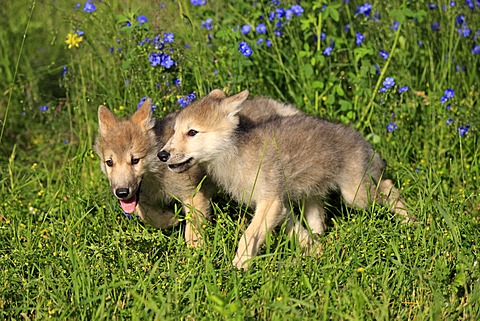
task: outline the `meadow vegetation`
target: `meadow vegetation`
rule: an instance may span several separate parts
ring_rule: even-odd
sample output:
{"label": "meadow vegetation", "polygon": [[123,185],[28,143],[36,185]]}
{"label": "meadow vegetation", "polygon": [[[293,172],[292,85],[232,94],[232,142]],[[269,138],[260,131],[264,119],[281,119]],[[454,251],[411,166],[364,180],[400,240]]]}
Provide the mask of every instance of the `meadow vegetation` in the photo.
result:
{"label": "meadow vegetation", "polygon": [[[129,0],[50,1],[20,0],[4,1],[0,9],[0,85],[0,297],[0,319],[173,320],[265,319],[270,320],[390,320],[478,320],[480,316],[480,224],[479,167],[480,1],[295,1]],[[97,107],[103,103],[120,116],[129,116],[146,97],[152,97],[156,118],[180,109],[217,87],[232,95],[242,90],[294,104],[306,113],[355,126],[388,161],[387,176],[393,179],[418,222],[405,225],[378,204],[365,210],[349,209],[334,194],[328,206],[328,230],[320,239],[325,254],[318,257],[307,256],[280,230],[272,235],[248,271],[237,271],[231,264],[239,237],[251,212],[218,193],[213,202],[215,220],[206,227],[205,246],[196,250],[186,246],[183,239],[184,224],[168,230],[156,230],[124,215],[110,191],[92,146],[97,132]]]}

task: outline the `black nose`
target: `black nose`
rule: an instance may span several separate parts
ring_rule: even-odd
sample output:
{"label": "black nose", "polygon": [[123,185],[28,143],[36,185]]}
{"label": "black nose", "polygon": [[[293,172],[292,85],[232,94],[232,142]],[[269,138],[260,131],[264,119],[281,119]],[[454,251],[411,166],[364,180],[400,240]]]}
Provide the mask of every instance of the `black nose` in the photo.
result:
{"label": "black nose", "polygon": [[157,157],[163,162],[167,162],[168,158],[169,160],[170,155],[167,151],[163,150],[161,151],[157,154]]}
{"label": "black nose", "polygon": [[119,198],[124,198],[128,196],[129,194],[129,189],[127,188],[117,188],[115,191],[116,196]]}

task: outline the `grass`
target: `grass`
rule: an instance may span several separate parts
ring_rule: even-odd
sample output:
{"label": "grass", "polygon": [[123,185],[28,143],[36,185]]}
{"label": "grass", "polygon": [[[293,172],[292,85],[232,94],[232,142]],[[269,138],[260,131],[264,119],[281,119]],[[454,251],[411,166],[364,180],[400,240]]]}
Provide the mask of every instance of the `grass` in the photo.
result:
{"label": "grass", "polygon": [[[432,10],[427,1],[381,3],[373,0],[370,15],[356,12],[365,2],[303,4],[304,13],[283,20],[282,36],[273,36],[276,21],[265,18],[277,8],[291,8],[293,3],[247,3],[211,1],[196,7],[189,1],[95,1],[96,10],[88,13],[74,2],[41,2],[26,0],[6,3],[1,9],[0,50],[1,82],[4,94],[0,98],[0,265],[0,319],[150,319],[163,320],[175,319],[370,320],[477,320],[480,316],[479,225],[480,221],[478,116],[480,55],[473,52],[479,44],[478,4],[441,2]],[[325,250],[321,257],[307,257],[281,230],[271,235],[249,271],[238,271],[231,266],[239,235],[246,225],[241,209],[221,193],[214,198],[215,221],[206,227],[206,245],[192,250],[183,241],[183,224],[170,230],[156,230],[124,216],[110,191],[91,147],[97,131],[97,107],[104,103],[121,116],[131,115],[142,96],[152,97],[157,118],[180,108],[177,100],[193,91],[198,98],[219,87],[232,94],[247,88],[255,95],[263,95],[293,103],[308,113],[351,124],[361,131],[389,162],[387,173],[395,181],[419,223],[403,225],[384,208],[374,206],[366,210],[348,209],[332,196],[327,233],[319,238]],[[169,54],[177,65],[152,67],[149,54],[160,51],[149,42],[140,46],[139,42],[165,33],[174,33],[174,43],[164,43],[163,53]],[[76,29],[85,32],[78,47],[67,48],[65,37]],[[246,58],[237,47],[244,40],[254,52]],[[471,31],[467,37],[461,34],[460,14]],[[263,21],[269,34],[257,34],[254,27]],[[383,91],[385,77],[393,77],[396,85]],[[254,29],[245,35],[240,30],[245,23]],[[212,29],[200,26],[208,18],[212,18]],[[366,36],[362,44],[356,45],[356,33]],[[148,22],[139,26],[137,16],[146,15]],[[390,53],[386,61],[378,53],[381,49]],[[446,100],[447,88],[454,89],[454,96]],[[410,87],[404,93],[397,92],[402,86]],[[431,28],[438,21],[438,32]],[[324,51],[332,46],[330,56]],[[173,84],[179,78],[182,86]]]}

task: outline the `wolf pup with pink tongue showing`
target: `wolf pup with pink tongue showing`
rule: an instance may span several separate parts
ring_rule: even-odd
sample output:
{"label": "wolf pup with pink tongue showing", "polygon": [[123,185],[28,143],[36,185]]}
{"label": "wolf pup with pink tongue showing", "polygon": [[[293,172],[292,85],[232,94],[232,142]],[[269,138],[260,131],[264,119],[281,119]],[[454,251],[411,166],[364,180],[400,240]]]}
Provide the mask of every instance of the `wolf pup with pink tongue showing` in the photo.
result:
{"label": "wolf pup with pink tongue showing", "polygon": [[210,94],[179,112],[174,127],[174,133],[157,156],[168,165],[171,170],[181,174],[187,167],[201,165],[211,179],[240,202],[247,203],[256,208],[250,224],[240,239],[233,264],[238,268],[246,269],[249,265],[249,259],[256,255],[260,247],[265,241],[267,232],[287,221],[286,230],[291,229],[290,202],[305,201],[305,218],[314,233],[323,233],[325,217],[322,201],[330,190],[338,190],[347,204],[365,208],[373,201],[386,205],[393,212],[401,215],[406,222],[410,219],[398,191],[390,180],[382,179],[385,163],[381,157],[359,133],[349,127],[302,114],[292,115],[288,117],[276,117],[253,126],[243,126],[238,114],[244,107],[248,94],[247,90],[227,98],[221,90],[214,90]]}
{"label": "wolf pup with pink tongue showing", "polygon": [[[124,212],[129,213],[135,212],[141,220],[156,228],[166,228],[175,225],[178,221],[169,205],[174,200],[178,200],[182,203],[186,216],[185,239],[188,244],[196,246],[202,243],[200,231],[204,222],[210,215],[210,197],[216,188],[206,179],[204,169],[198,166],[178,167],[183,173],[179,175],[169,170],[166,164],[158,160],[157,152],[173,134],[173,130],[176,114],[171,114],[159,120],[155,120],[152,115],[150,99],[147,99],[133,115],[126,119],[119,119],[106,107],[102,105],[98,109],[99,132],[95,145],[95,149],[101,160],[100,164],[103,172],[108,178],[112,192],[118,199]],[[271,117],[292,115],[300,112],[292,106],[275,102],[267,99],[259,98],[261,108],[254,104],[245,107],[241,115],[243,123],[251,123],[258,121],[263,121]]]}

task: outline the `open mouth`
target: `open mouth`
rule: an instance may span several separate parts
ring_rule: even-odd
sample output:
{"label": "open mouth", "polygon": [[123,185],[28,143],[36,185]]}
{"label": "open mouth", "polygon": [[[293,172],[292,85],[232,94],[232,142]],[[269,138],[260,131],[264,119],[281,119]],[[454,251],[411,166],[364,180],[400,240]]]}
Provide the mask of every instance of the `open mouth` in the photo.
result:
{"label": "open mouth", "polygon": [[121,208],[125,213],[130,214],[134,212],[139,201],[140,191],[140,184],[135,195],[128,199],[121,199],[119,200]]}
{"label": "open mouth", "polygon": [[187,170],[191,167],[191,163],[193,159],[194,158],[190,158],[185,161],[180,163],[172,164],[170,164],[168,165],[169,169],[175,172],[179,173],[183,172]]}

